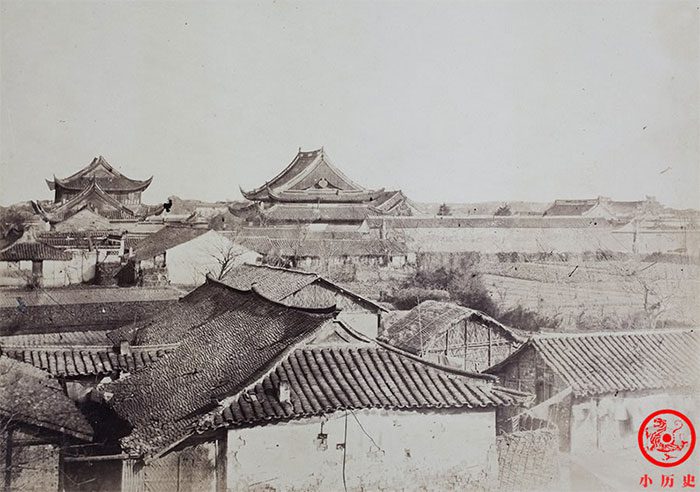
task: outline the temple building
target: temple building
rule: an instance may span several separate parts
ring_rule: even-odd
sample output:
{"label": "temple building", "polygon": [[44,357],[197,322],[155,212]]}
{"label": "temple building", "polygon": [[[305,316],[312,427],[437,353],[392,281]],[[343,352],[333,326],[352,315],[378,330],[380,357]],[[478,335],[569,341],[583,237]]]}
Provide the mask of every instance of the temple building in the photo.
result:
{"label": "temple building", "polygon": [[241,189],[243,196],[254,204],[238,213],[247,214],[247,219],[260,225],[273,224],[362,224],[368,216],[395,215],[408,216],[419,212],[401,191],[369,190],[351,180],[332,164],[323,148],[310,151],[299,151],[292,161],[282,172],[258,188],[248,191]]}
{"label": "temple building", "polygon": [[46,180],[49,189],[55,192],[53,204],[44,206],[37,202],[32,203],[37,214],[54,229],[62,230],[81,229],[111,229],[115,222],[137,222],[149,216],[161,214],[165,205],[144,205],[141,201],[141,194],[151,183],[152,177],[146,180],[137,180],[129,178],[120,173],[107,162],[103,156],[94,158],[89,165],[71,176],[61,179],[55,177],[51,180]]}

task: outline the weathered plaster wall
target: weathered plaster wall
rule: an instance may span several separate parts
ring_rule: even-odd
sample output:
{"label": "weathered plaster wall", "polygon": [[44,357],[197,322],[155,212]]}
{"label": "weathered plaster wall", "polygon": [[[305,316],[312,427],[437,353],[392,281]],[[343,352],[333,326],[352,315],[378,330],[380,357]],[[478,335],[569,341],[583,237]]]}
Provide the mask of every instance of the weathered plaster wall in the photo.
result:
{"label": "weathered plaster wall", "polygon": [[[95,252],[81,251],[73,251],[71,260],[62,261],[52,260],[43,260],[42,265],[42,275],[38,280],[40,285],[44,287],[59,287],[86,282],[92,279],[95,273]],[[20,261],[16,262],[0,261],[0,286],[8,286],[19,287],[31,285],[33,280],[32,267],[32,261]]]}
{"label": "weathered plaster wall", "polygon": [[232,262],[234,266],[244,263],[256,263],[259,257],[258,253],[245,249],[240,246],[234,246],[232,242],[215,231],[209,231],[199,237],[170,249],[166,252],[166,264],[169,283],[177,285],[199,285],[203,283],[207,273],[217,274],[221,267],[220,262],[229,252],[230,248],[234,248],[232,255]]}
{"label": "weathered plaster wall", "polygon": [[637,447],[637,432],[644,418],[653,412],[665,408],[671,408],[682,412],[692,419],[697,410],[697,401],[693,402],[693,394],[689,392],[663,390],[663,391],[629,392],[620,392],[616,395],[610,394],[587,398],[577,398],[572,405],[571,416],[571,453],[584,455],[595,449],[607,451],[633,448]]}
{"label": "weathered plaster wall", "polygon": [[[327,420],[312,418],[301,421],[229,431],[227,446],[227,486],[229,490],[244,490],[254,486],[276,490],[343,490],[343,457],[345,452],[345,475],[348,490],[405,489],[465,489],[476,482],[483,483],[486,474],[493,480],[496,471],[495,420],[494,410],[468,411],[402,412],[379,410],[368,410],[351,413],[339,412],[329,415]],[[320,433],[326,434],[325,442],[318,438]]]}

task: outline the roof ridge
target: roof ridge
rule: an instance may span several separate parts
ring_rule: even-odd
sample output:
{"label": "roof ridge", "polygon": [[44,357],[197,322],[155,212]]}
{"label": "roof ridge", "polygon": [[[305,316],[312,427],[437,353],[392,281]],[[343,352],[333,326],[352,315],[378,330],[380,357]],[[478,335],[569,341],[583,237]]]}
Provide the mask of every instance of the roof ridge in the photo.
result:
{"label": "roof ridge", "polygon": [[647,335],[659,334],[682,333],[693,333],[699,328],[694,327],[690,328],[662,328],[652,329],[632,330],[610,331],[575,332],[543,332],[533,333],[531,338],[533,341],[545,339],[572,338],[582,338],[594,336],[624,336]]}
{"label": "roof ridge", "polygon": [[471,372],[449,366],[447,366],[427,360],[409,352],[375,338],[376,343],[383,348],[403,356],[405,356],[415,361],[425,365],[452,373],[456,375],[465,376],[478,379],[484,379],[493,382],[498,382],[498,377],[487,374]]}
{"label": "roof ridge", "polygon": [[334,314],[339,311],[336,304],[324,307],[317,308],[313,308],[290,305],[284,303],[270,298],[256,288],[255,282],[252,284],[250,290],[245,290],[234,287],[214,278],[210,274],[206,274],[206,282],[210,282],[214,284],[223,286],[228,289],[245,294],[253,294],[259,297],[269,303],[284,308],[311,315],[315,315],[326,314],[324,315]]}

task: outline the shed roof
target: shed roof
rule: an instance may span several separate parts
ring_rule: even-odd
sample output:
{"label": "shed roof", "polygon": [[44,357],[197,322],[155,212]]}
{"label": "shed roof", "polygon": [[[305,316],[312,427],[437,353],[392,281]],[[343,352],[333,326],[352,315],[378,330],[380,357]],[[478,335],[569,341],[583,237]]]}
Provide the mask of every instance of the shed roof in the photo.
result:
{"label": "shed roof", "polygon": [[500,369],[517,359],[523,351],[532,348],[540,355],[547,365],[571,387],[576,396],[585,396],[622,391],[634,391],[681,387],[696,387],[698,380],[698,352],[700,348],[700,337],[695,329],[583,333],[569,334],[540,334],[533,337],[517,351],[485,372],[497,374]]}
{"label": "shed roof", "polygon": [[506,337],[514,342],[521,343],[525,342],[530,335],[526,332],[506,326],[482,312],[452,303],[429,300],[421,303],[403,316],[387,327],[384,338],[391,344],[413,352],[420,352],[420,343],[421,337],[426,340],[442,335],[455,324],[465,320],[473,321],[497,329]]}
{"label": "shed roof", "polygon": [[61,387],[57,381],[44,372],[31,366],[4,356],[0,355],[0,420],[9,418],[30,425],[39,427],[52,432],[63,434],[85,441],[91,440],[93,431],[90,425],[74,404],[63,392]]}

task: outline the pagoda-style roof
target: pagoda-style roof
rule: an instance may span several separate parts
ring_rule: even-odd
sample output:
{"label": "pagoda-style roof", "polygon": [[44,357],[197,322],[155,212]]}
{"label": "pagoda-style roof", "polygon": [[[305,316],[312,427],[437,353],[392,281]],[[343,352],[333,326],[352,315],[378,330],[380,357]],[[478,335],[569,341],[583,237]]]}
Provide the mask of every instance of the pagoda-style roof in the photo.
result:
{"label": "pagoda-style roof", "polygon": [[384,190],[368,190],[351,180],[332,164],[322,148],[311,151],[299,151],[293,160],[280,174],[256,189],[250,191],[240,190],[247,200],[267,202],[313,203],[364,203],[374,201]]}
{"label": "pagoda-style roof", "polygon": [[89,165],[76,173],[66,178],[60,179],[54,175],[53,180],[46,180],[49,189],[53,190],[57,188],[62,188],[68,190],[81,191],[91,184],[94,180],[104,192],[122,192],[143,191],[151,184],[152,177],[146,180],[134,180],[123,175],[116,170],[105,160],[103,156],[99,156],[94,158]]}
{"label": "pagoda-style roof", "polygon": [[35,209],[43,219],[51,223],[55,223],[63,221],[84,209],[95,210],[98,214],[111,219],[127,219],[137,217],[135,211],[129,208],[104,191],[98,183],[96,179],[92,178],[81,192],[66,202],[55,208],[49,211],[45,211],[40,205],[33,203]]}

